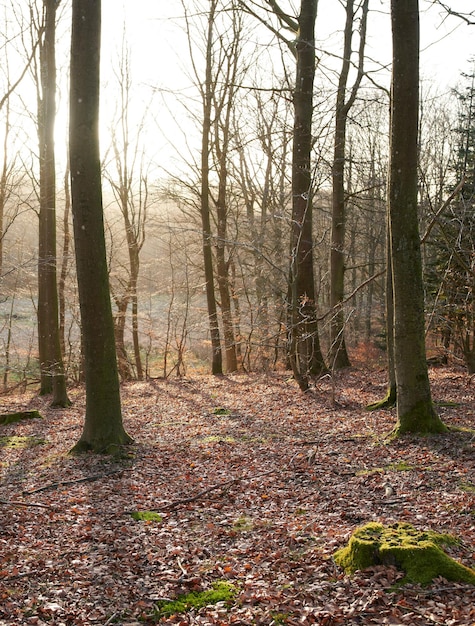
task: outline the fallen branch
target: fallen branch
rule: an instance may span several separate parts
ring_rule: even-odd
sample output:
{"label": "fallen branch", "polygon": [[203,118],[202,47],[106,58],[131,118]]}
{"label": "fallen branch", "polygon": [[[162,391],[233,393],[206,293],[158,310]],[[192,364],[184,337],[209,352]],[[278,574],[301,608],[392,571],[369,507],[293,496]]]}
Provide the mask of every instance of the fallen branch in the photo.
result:
{"label": "fallen branch", "polygon": [[121,468],[120,470],[116,470],[109,472],[105,474],[94,475],[77,479],[66,481],[61,481],[40,487],[36,489],[28,491],[23,491],[22,494],[24,496],[29,496],[41,492],[54,489],[65,486],[87,482],[93,482],[93,481],[126,471],[127,468]]}
{"label": "fallen branch", "polygon": [[0,499],[0,505],[8,505],[24,507],[35,507],[40,508],[51,509],[52,507],[51,506],[38,503],[30,503],[18,501],[11,501]]}
{"label": "fallen branch", "polygon": [[278,470],[273,469],[266,472],[250,476],[242,476],[234,478],[219,484],[213,485],[199,492],[193,496],[174,501],[167,505],[162,506],[159,512],[176,510],[175,509],[182,505],[197,501],[209,493],[213,491],[226,488],[239,482],[268,475]]}

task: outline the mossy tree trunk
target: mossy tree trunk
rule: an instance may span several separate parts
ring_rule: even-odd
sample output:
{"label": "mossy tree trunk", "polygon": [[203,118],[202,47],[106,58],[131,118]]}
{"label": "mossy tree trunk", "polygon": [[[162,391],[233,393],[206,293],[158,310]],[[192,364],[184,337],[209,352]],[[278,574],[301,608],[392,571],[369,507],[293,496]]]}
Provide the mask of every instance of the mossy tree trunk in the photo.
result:
{"label": "mossy tree trunk", "polygon": [[394,352],[397,394],[397,418],[396,434],[407,432],[442,432],[445,427],[434,410],[431,395],[426,358],[425,339],[424,295],[422,277],[422,267],[417,207],[418,191],[418,118],[419,96],[419,11],[418,0],[391,0],[393,54],[390,145],[389,198],[389,211],[394,307]]}
{"label": "mossy tree trunk", "polygon": [[91,450],[97,452],[112,452],[117,446],[132,442],[123,427],[113,322],[105,244],[98,129],[101,10],[101,0],[73,0],[70,87],[70,151],[72,204],[76,260],[86,387],[86,412],[83,432],[72,452]]}

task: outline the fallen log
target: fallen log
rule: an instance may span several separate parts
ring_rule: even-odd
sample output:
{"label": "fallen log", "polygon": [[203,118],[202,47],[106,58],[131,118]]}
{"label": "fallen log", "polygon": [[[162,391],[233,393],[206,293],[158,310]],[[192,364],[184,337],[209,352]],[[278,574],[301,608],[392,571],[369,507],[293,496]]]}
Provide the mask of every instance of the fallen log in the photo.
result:
{"label": "fallen log", "polygon": [[21,421],[25,419],[43,419],[41,414],[36,410],[32,410],[28,411],[23,411],[1,414],[0,415],[0,425],[5,425],[16,422]]}

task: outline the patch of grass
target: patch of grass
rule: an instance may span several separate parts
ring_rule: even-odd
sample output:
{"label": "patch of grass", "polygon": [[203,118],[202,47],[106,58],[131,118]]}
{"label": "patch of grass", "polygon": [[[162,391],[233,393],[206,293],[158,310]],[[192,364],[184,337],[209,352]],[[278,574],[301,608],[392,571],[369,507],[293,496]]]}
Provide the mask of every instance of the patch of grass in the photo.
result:
{"label": "patch of grass", "polygon": [[289,616],[288,614],[284,613],[271,613],[272,620],[272,624],[276,625],[287,624],[287,620]]}
{"label": "patch of grass", "polygon": [[461,482],[459,485],[460,489],[465,492],[471,493],[475,493],[475,485],[471,483],[467,482]]}
{"label": "patch of grass", "polygon": [[367,469],[359,470],[355,472],[355,476],[367,476],[380,473],[384,473],[384,468],[380,467],[376,467],[378,468],[371,468]]}
{"label": "patch of grass", "polygon": [[217,407],[212,411],[213,415],[220,416],[227,416],[231,414],[231,412],[229,409],[222,407]]}
{"label": "patch of grass", "polygon": [[235,443],[235,438],[231,436],[210,435],[202,439],[203,444],[204,443]]}
{"label": "patch of grass", "polygon": [[416,469],[416,467],[408,464],[404,462],[399,462],[390,464],[384,467],[379,467],[360,470],[355,473],[356,476],[364,476],[376,474],[380,473],[380,474],[384,473],[388,471],[398,472],[409,471]]}
{"label": "patch of grass", "polygon": [[153,511],[135,511],[131,513],[132,518],[138,521],[153,522],[157,522],[159,523],[163,521],[163,519],[161,515]]}
{"label": "patch of grass", "polygon": [[240,532],[246,532],[252,530],[254,526],[253,520],[250,517],[243,516],[236,519],[233,523],[233,530]]}
{"label": "patch of grass", "polygon": [[410,471],[416,468],[415,467],[415,466],[407,464],[407,463],[403,461],[397,463],[389,464],[385,469],[389,471]]}
{"label": "patch of grass", "polygon": [[297,508],[294,513],[296,515],[305,515],[307,512],[307,510],[302,508]]}
{"label": "patch of grass", "polygon": [[236,596],[238,591],[237,587],[228,581],[218,581],[213,585],[211,589],[199,592],[191,592],[187,594],[180,595],[174,600],[167,600],[159,601],[155,607],[153,618],[157,620],[161,618],[177,614],[184,613],[192,609],[197,609],[220,602],[225,602],[231,604]]}
{"label": "patch of grass", "polygon": [[44,439],[39,437],[33,436],[2,436],[0,439],[0,447],[22,449],[44,444],[48,442]]}

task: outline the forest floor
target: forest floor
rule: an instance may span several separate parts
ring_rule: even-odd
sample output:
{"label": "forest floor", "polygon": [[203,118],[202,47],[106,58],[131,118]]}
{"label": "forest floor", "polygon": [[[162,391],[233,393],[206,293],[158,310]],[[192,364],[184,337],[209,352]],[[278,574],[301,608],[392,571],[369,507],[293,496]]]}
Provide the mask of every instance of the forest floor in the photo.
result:
{"label": "forest floor", "polygon": [[[67,452],[80,436],[85,400],[83,388],[71,389],[72,408],[50,410],[46,399],[29,394],[0,396],[0,412],[37,409],[44,416],[0,427],[0,625],[27,624],[86,625],[155,624],[154,609],[162,600],[212,588],[213,583],[224,580],[234,583],[237,593],[232,603],[221,602],[160,618],[163,624],[308,624],[475,625],[475,587],[438,578],[426,588],[415,584],[397,585],[403,575],[395,569],[379,566],[347,577],[331,557],[357,527],[369,521],[408,522],[419,528],[454,534],[462,541],[449,549],[452,556],[468,566],[475,567],[475,380],[460,370],[444,368],[430,370],[434,399],[446,425],[461,428],[444,435],[387,440],[386,436],[395,424],[395,411],[366,412],[365,405],[386,395],[385,372],[351,368],[332,378],[322,378],[308,394],[302,394],[287,374],[244,375],[130,383],[122,387],[124,422],[135,442],[124,459],[87,455],[72,457]],[[136,521],[130,513],[149,510],[161,513],[159,520]],[[386,497],[383,482],[391,482],[396,495]]]}

